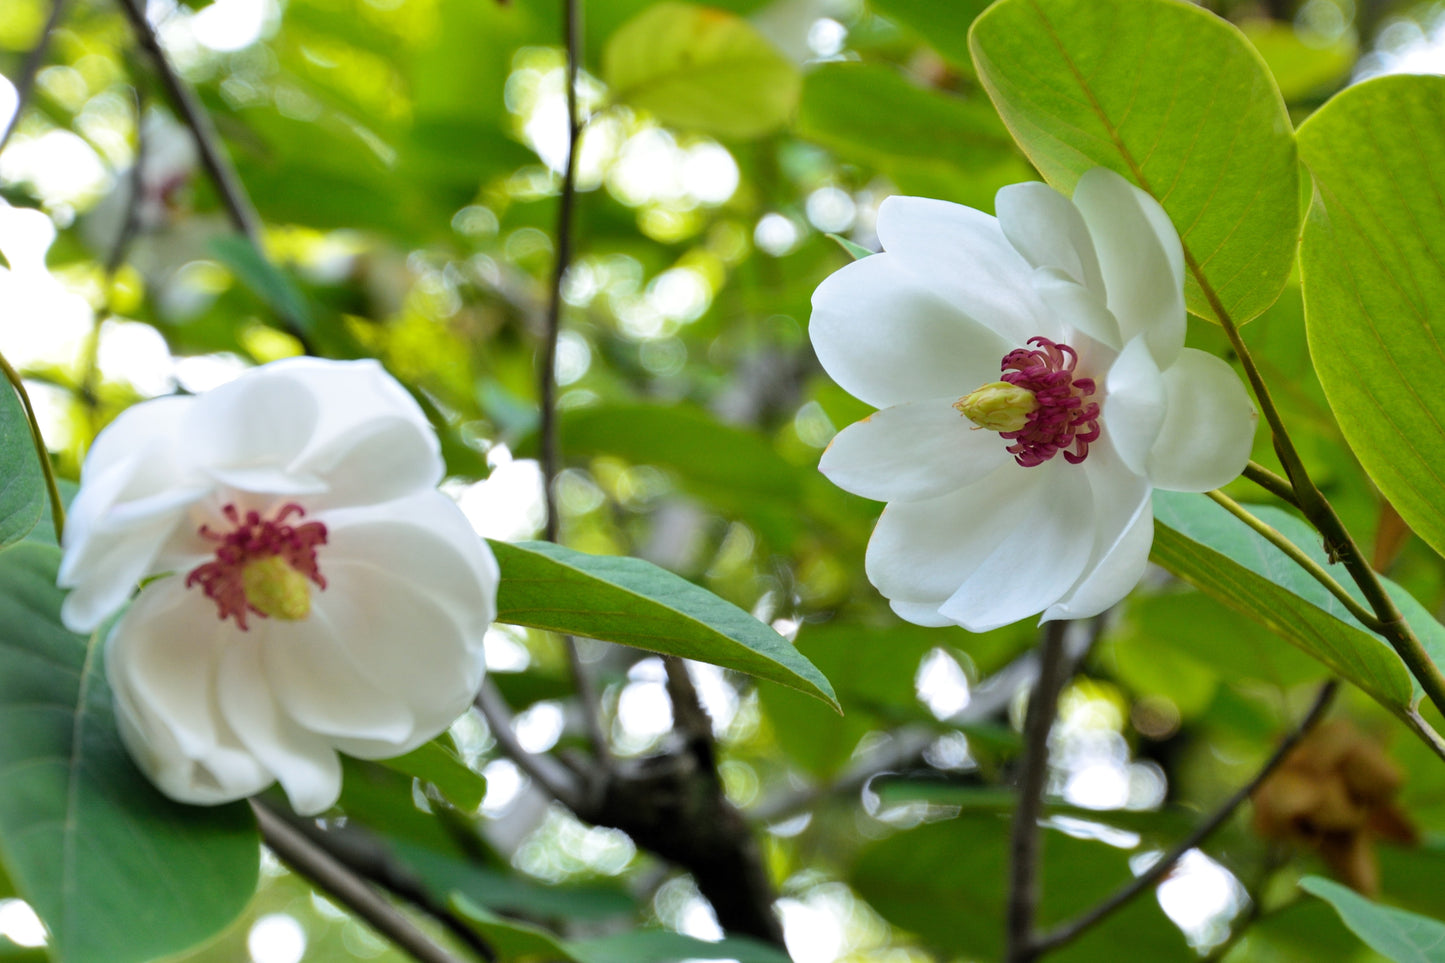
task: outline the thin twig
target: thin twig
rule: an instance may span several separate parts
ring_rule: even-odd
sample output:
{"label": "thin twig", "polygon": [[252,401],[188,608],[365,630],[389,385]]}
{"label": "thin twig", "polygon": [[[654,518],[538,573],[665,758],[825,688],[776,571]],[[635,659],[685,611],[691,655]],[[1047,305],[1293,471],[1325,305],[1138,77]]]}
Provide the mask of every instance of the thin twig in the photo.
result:
{"label": "thin twig", "polygon": [[549,794],[575,812],[580,813],[585,811],[582,791],[571,773],[550,756],[528,752],[518,741],[512,728],[510,713],[503,698],[493,682],[489,679],[484,682],[474,703],[486,721],[503,754],[513,762]]}
{"label": "thin twig", "polygon": [[265,843],[279,858],[295,871],[341,902],[374,929],[421,963],[462,963],[459,959],[446,951],[418,929],[411,921],[360,878],[259,801],[251,801]]}
{"label": "thin twig", "polygon": [[1287,479],[1280,476],[1254,461],[1249,461],[1243,473],[1244,477],[1254,482],[1269,492],[1292,506],[1300,507],[1293,487]]}
{"label": "thin twig", "polygon": [[[553,543],[559,541],[560,519],[555,487],[561,464],[557,425],[556,356],[560,331],[563,285],[573,256],[578,150],[582,126],[577,94],[578,73],[583,51],[580,0],[562,0],[566,55],[565,77],[568,126],[568,144],[560,195],[556,233],[556,254],[544,324],[539,380],[541,463],[546,511],[545,538]],[[590,672],[581,660],[575,639],[564,635],[563,644],[580,703],[584,728],[594,756],[601,761],[609,758],[608,742],[601,726],[600,697]]]}
{"label": "thin twig", "polygon": [[0,355],[0,371],[19,396],[25,411],[35,451],[40,463],[52,509],[52,519],[57,542],[62,542],[65,523],[65,510],[49,454],[31,400],[20,375],[4,357]]}
{"label": "thin twig", "polygon": [[49,16],[35,45],[26,56],[14,85],[17,97],[14,112],[0,132],[0,152],[4,149],[17,126],[34,90],[36,79],[47,55],[52,36],[63,15],[68,0],[53,0]]}
{"label": "thin twig", "polygon": [[1032,945],[1036,955],[1054,950],[1071,942],[1160,881],[1187,853],[1201,844],[1230,818],[1233,814],[1278,767],[1289,753],[1310,730],[1322,719],[1338,688],[1338,680],[1332,679],[1322,686],[1311,707],[1297,727],[1282,741],[1253,778],[1233,795],[1172,849],[1143,872],[1096,906],[1075,919],[1059,926],[1034,941]]}
{"label": "thin twig", "polygon": [[1039,895],[1039,872],[1040,839],[1038,823],[1042,812],[1048,767],[1048,738],[1056,716],[1058,699],[1066,679],[1065,668],[1067,658],[1064,642],[1070,622],[1058,620],[1045,624],[1038,681],[1029,699],[1024,728],[1023,770],[1019,782],[1019,799],[1014,814],[1010,842],[1010,872],[1007,917],[1007,963],[1028,963],[1037,956],[1032,940]]}
{"label": "thin twig", "polygon": [[1372,631],[1382,633],[1383,628],[1377,617],[1352,597],[1345,588],[1322,567],[1280,532],[1251,513],[1244,507],[1218,490],[1206,492],[1209,497],[1275,546],[1330,592],[1355,618]]}

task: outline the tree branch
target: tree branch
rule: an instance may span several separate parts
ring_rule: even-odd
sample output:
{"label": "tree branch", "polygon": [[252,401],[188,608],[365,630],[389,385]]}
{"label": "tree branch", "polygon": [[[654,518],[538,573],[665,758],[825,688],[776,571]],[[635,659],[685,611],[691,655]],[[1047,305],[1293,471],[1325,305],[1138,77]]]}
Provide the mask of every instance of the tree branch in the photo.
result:
{"label": "tree branch", "polygon": [[1338,680],[1332,679],[1322,686],[1311,707],[1299,724],[1279,745],[1252,779],[1242,787],[1170,851],[1143,872],[1102,902],[1076,919],[1061,925],[1033,942],[1036,955],[1057,949],[1071,942],[1160,881],[1184,855],[1202,843],[1230,818],[1235,811],[1278,767],[1297,744],[1324,716],[1337,690]]}
{"label": "tree branch", "polygon": [[33,92],[37,76],[47,55],[53,32],[62,18],[68,0],[53,0],[49,16],[35,45],[25,57],[14,85],[17,95],[15,111],[0,132],[0,153],[4,149],[17,126]]}
{"label": "tree branch", "polygon": [[459,959],[446,951],[424,934],[404,915],[334,857],[303,835],[258,799],[252,799],[251,803],[265,843],[288,866],[338,900],[374,929],[421,963],[462,963]]}
{"label": "tree branch", "polygon": [[1056,716],[1058,699],[1066,680],[1065,668],[1067,660],[1064,642],[1070,622],[1055,620],[1044,626],[1039,679],[1029,699],[1024,728],[1025,744],[1018,802],[1014,815],[1010,841],[1010,867],[1005,960],[1009,963],[1028,963],[1038,955],[1032,940],[1039,893],[1038,877],[1040,841],[1038,822],[1042,812],[1048,765],[1048,738]]}
{"label": "tree branch", "polygon": [[586,801],[584,788],[578,785],[572,774],[550,756],[528,752],[517,740],[512,727],[511,713],[492,680],[486,679],[474,703],[485,719],[503,755],[512,761],[549,794],[579,815],[590,808]]}

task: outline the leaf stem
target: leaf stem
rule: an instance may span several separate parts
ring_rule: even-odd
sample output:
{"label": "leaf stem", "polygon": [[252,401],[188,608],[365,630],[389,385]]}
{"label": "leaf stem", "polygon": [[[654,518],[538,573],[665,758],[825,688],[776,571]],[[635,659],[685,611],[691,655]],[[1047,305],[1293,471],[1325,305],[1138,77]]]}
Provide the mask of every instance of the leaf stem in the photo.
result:
{"label": "leaf stem", "polygon": [[19,374],[4,357],[0,354],[0,371],[19,396],[25,411],[34,447],[41,466],[52,508],[52,519],[57,542],[62,540],[65,523],[65,509],[59,491],[52,463],[31,400]]}
{"label": "leaf stem", "polygon": [[26,56],[14,85],[17,97],[14,112],[0,132],[0,151],[4,150],[12,134],[19,124],[22,115],[33,93],[36,79],[47,54],[52,36],[62,17],[68,0],[53,0],[48,18],[35,45]]}
{"label": "leaf stem", "polygon": [[266,845],[286,864],[345,905],[374,929],[421,963],[462,963],[459,959],[444,949],[423,933],[402,913],[334,857],[322,849],[261,802],[253,799],[251,805]]}
{"label": "leaf stem", "polygon": [[1044,625],[1038,680],[1029,698],[1024,727],[1025,746],[1019,785],[1019,796],[1013,819],[1010,840],[1010,871],[1006,927],[1006,963],[1029,963],[1039,955],[1033,933],[1039,895],[1040,820],[1048,767],[1048,737],[1057,713],[1058,699],[1066,680],[1067,655],[1064,644],[1070,622],[1057,620]]}
{"label": "leaf stem", "polygon": [[1244,477],[1252,481],[1272,494],[1298,509],[1299,503],[1294,488],[1288,480],[1256,462],[1251,460],[1247,465],[1243,473]]}
{"label": "leaf stem", "polygon": [[1244,507],[1217,489],[1206,493],[1210,498],[1234,515],[1284,553],[1339,600],[1353,616],[1373,632],[1382,634],[1383,627],[1376,615],[1363,606],[1337,581],[1322,567],[1280,532],[1250,512]]}
{"label": "leaf stem", "polygon": [[1141,874],[1122,886],[1113,894],[1075,919],[1058,926],[1034,941],[1033,948],[1038,955],[1057,949],[1073,941],[1157,883],[1190,851],[1202,843],[1228,820],[1232,815],[1278,767],[1293,748],[1323,717],[1338,689],[1338,680],[1332,679],[1324,683],[1304,718],[1277,747],[1256,774],[1189,834]]}

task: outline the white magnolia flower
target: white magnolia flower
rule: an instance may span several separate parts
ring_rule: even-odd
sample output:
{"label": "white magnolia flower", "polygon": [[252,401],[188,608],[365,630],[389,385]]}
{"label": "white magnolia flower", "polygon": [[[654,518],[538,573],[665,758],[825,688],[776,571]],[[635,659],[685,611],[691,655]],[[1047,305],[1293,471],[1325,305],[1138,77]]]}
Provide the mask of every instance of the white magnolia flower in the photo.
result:
{"label": "white magnolia flower", "polygon": [[141,768],[167,794],[186,803],[212,804],[246,797],[279,780],[298,814],[315,814],[335,803],[341,789],[339,751],[363,758],[386,758],[409,751],[440,733],[469,706],[484,674],[482,639],[495,613],[497,563],[453,502],[434,488],[444,472],[437,440],[415,401],[375,363],[295,359],[263,366],[201,396],[161,398],[129,408],[98,437],[86,460],[65,533],[59,584],[71,588],[61,615],[73,631],[92,631],[126,602],[138,581],[153,576],[111,631],[104,650],[122,736]]}
{"label": "white magnolia flower", "polygon": [[1082,176],[1071,201],[1040,182],[1006,186],[997,196],[998,219],[969,208],[924,198],[890,197],[880,208],[877,228],[885,252],[854,262],[827,278],[814,294],[810,334],[823,368],[848,392],[882,410],[838,433],[819,466],[841,488],[888,503],[868,545],[867,575],[902,617],[923,625],[957,624],[981,632],[1042,612],[1044,619],[1087,617],[1101,612],[1130,592],[1144,570],[1152,539],[1151,490],[1204,491],[1225,484],[1244,470],[1258,417],[1239,379],[1223,360],[1187,347],[1182,242],[1158,203],[1113,172],[1098,168]]}

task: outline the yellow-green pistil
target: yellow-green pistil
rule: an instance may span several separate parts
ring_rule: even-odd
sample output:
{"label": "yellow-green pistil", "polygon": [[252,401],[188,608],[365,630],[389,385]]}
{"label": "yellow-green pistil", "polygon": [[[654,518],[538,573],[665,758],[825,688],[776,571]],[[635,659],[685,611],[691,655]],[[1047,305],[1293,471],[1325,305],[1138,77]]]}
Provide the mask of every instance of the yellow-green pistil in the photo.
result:
{"label": "yellow-green pistil", "polygon": [[252,608],[264,615],[288,621],[300,621],[309,615],[311,604],[310,580],[281,556],[274,555],[247,563],[242,570],[242,583],[246,598]]}
{"label": "yellow-green pistil", "polygon": [[1035,393],[1027,388],[1001,381],[984,385],[955,402],[953,407],[979,427],[998,432],[1018,431],[1026,424],[1028,417],[1038,407]]}

